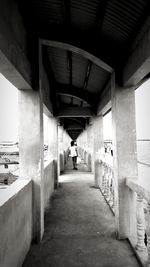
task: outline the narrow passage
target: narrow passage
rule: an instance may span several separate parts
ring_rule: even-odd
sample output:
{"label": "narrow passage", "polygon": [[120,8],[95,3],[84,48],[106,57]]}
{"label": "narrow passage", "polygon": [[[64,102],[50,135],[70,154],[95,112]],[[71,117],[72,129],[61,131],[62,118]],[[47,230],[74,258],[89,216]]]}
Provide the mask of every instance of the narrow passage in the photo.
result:
{"label": "narrow passage", "polygon": [[71,162],[69,160],[65,174],[60,176],[60,188],[55,192],[45,216],[45,233],[42,242],[38,245],[32,245],[31,249],[26,258],[23,267],[138,267],[139,265],[127,241],[118,241],[115,236],[114,218],[98,189],[94,188],[94,179],[92,174],[86,171],[86,166],[81,163],[77,170],[72,170]]}

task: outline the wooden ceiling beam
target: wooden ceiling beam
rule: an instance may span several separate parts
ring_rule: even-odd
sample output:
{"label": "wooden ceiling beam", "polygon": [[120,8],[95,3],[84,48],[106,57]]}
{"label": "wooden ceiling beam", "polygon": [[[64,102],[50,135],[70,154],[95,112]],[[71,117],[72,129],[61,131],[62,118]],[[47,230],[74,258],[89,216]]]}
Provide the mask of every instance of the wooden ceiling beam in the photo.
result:
{"label": "wooden ceiling beam", "polygon": [[[89,78],[91,71],[92,63],[90,60],[88,63],[86,72],[84,81],[83,90],[86,91],[87,86]],[[80,106],[82,107],[83,106],[83,102],[82,100]]]}
{"label": "wooden ceiling beam", "polygon": [[71,87],[72,85],[72,52],[71,51],[67,51],[67,65],[69,72],[69,83]]}
{"label": "wooden ceiling beam", "polygon": [[64,118],[64,124],[66,125],[70,124],[68,125],[73,124],[79,125],[79,127],[83,127],[81,128],[85,129],[86,121],[86,119],[84,118],[79,117],[77,118],[71,117],[73,118]]}
{"label": "wooden ceiling beam", "polygon": [[78,99],[92,106],[93,105],[92,100],[92,96],[87,93],[86,91],[86,93],[82,90],[84,89],[73,87],[74,86],[61,85],[57,85],[56,91],[57,95],[64,95],[77,98]]}
{"label": "wooden ceiling beam", "polygon": [[70,0],[63,0],[63,10],[64,22],[65,26],[69,29],[70,28],[71,18],[71,5]]}
{"label": "wooden ceiling beam", "polygon": [[60,108],[57,114],[55,115],[58,117],[93,117],[95,115],[93,111],[91,109],[82,107],[67,107],[63,108]]}
{"label": "wooden ceiling beam", "polygon": [[43,56],[43,62],[47,75],[49,81],[50,89],[51,87],[50,93],[50,95],[53,105],[54,112],[55,114],[58,107],[57,107],[56,90],[55,92],[56,82],[55,77],[53,72],[52,69],[50,62],[50,60],[48,58],[48,52],[46,48],[46,47],[43,46],[42,48]]}
{"label": "wooden ceiling beam", "polygon": [[94,28],[99,29],[100,29],[103,23],[105,11],[108,0],[101,0],[100,2],[99,0],[99,5],[97,11],[96,17],[95,19]]}
{"label": "wooden ceiling beam", "polygon": [[89,60],[94,64],[95,64],[105,70],[111,73],[113,72],[113,68],[111,67],[99,58],[83,49],[68,43],[56,41],[45,39],[41,39],[42,44],[48,46],[55,47],[67,50],[68,51],[72,51],[70,52],[76,53],[84,57]]}
{"label": "wooden ceiling beam", "polygon": [[83,129],[84,128],[79,128],[71,127],[67,126],[69,127],[65,127],[65,130],[69,131],[67,130],[72,131],[82,131]]}
{"label": "wooden ceiling beam", "polygon": [[85,78],[84,83],[84,87],[83,85],[84,92],[86,90],[89,78],[91,71],[92,66],[92,62],[90,61],[89,60],[87,67]]}
{"label": "wooden ceiling beam", "polygon": [[73,129],[78,130],[83,130],[84,128],[84,127],[80,125],[75,123],[76,124],[67,124],[69,125],[65,124],[64,127],[65,129],[70,130],[75,130]]}

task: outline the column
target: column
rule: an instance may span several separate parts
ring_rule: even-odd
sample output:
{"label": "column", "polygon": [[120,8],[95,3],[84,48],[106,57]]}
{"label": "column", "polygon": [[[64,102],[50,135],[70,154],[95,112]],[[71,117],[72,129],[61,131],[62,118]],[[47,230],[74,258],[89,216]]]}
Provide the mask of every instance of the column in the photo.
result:
{"label": "column", "polygon": [[88,153],[87,157],[87,161],[88,171],[92,171],[93,173],[94,169],[94,165],[93,154],[94,145],[93,140],[94,142],[93,133],[93,124],[91,120],[90,123],[87,128],[87,149],[88,147],[87,151]]}
{"label": "column", "polygon": [[129,177],[133,179],[137,179],[137,165],[136,142],[136,136],[135,113],[135,92],[133,87],[126,88],[118,86],[112,79],[112,86],[111,90],[112,96],[112,115],[113,137],[113,147],[114,151],[113,155],[114,177],[115,203],[115,218],[117,231],[119,239],[129,238],[130,242],[134,245],[136,244],[136,198],[135,193],[126,186],[125,183],[126,178]]}
{"label": "column", "polygon": [[58,135],[57,120],[53,117],[48,117],[48,148],[48,153],[53,160],[54,166],[54,188],[56,189],[58,185],[58,165]]}
{"label": "column", "polygon": [[93,120],[94,140],[94,167],[95,185],[96,187],[100,187],[102,184],[103,167],[101,163],[100,165],[99,154],[100,156],[100,151],[102,151],[104,146],[103,128],[103,117],[102,115],[97,117],[96,116]]}
{"label": "column", "polygon": [[58,174],[62,173],[64,170],[64,158],[63,143],[63,134],[64,130],[62,126],[58,125],[58,155],[59,163],[58,170]]}
{"label": "column", "polygon": [[44,214],[43,191],[43,174],[44,170],[43,161],[43,107],[39,92],[32,91],[26,90],[20,90],[19,93],[19,146],[20,168],[20,177],[28,179],[32,179],[33,183],[33,239],[36,241],[41,241],[44,231]]}
{"label": "column", "polygon": [[87,163],[87,156],[86,158],[88,147],[88,135],[87,130],[88,132],[87,128],[87,126],[83,133],[83,146],[84,152],[83,150],[84,159],[84,163],[88,164]]}

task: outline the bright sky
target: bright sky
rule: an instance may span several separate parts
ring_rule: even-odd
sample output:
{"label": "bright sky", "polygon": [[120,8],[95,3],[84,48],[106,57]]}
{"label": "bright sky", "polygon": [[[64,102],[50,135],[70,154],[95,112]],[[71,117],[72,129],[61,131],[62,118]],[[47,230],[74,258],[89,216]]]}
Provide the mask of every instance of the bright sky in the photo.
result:
{"label": "bright sky", "polygon": [[104,136],[104,140],[112,140],[112,123],[111,116],[112,116],[111,112],[110,112],[106,114],[103,119],[103,126]]}
{"label": "bright sky", "polygon": [[1,124],[0,131],[0,141],[17,141],[18,139],[18,98],[17,89],[5,78],[0,73],[0,126]]}
{"label": "bright sky", "polygon": [[135,96],[136,102],[135,100],[136,106],[136,121],[137,135],[137,139],[150,139],[150,80],[149,80],[146,82],[135,91]]}

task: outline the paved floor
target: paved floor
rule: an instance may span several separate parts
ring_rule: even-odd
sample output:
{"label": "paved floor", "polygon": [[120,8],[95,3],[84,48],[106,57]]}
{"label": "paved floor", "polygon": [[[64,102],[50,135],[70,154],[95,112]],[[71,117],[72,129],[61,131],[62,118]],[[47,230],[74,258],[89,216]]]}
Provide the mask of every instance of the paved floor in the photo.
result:
{"label": "paved floor", "polygon": [[42,242],[38,245],[32,245],[31,249],[22,267],[138,267],[139,265],[129,245],[126,241],[118,241],[115,236],[114,217],[106,204],[98,189],[94,188],[93,177],[90,173],[86,172],[86,166],[82,164],[80,165],[78,170],[72,170],[72,167],[69,162],[65,174],[60,176],[60,188],[55,193],[50,203],[50,207],[45,216],[45,233]]}

